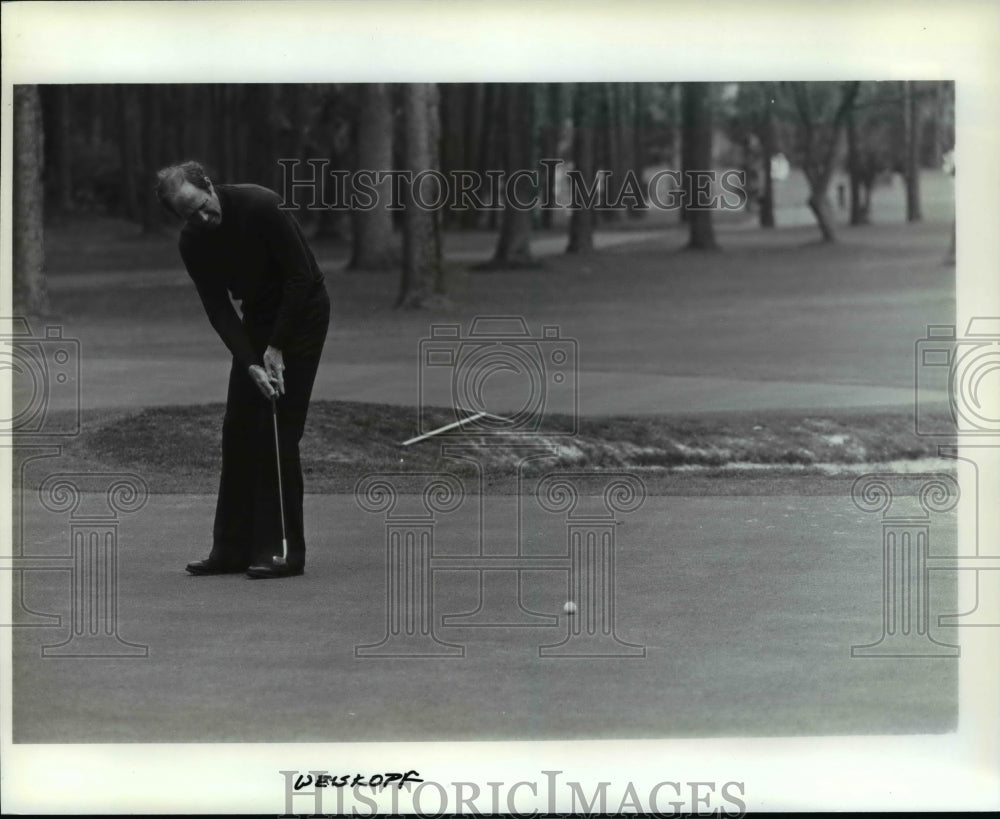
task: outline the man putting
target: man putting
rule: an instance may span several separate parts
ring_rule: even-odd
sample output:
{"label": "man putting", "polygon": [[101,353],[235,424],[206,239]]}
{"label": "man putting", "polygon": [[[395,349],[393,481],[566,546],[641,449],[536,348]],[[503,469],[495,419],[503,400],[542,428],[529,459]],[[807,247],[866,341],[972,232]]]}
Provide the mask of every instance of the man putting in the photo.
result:
{"label": "man putting", "polygon": [[[186,162],[157,172],[157,196],[165,207],[185,221],[179,237],[179,251],[211,323],[233,356],[222,435],[223,460],[210,556],[187,565],[187,571],[197,576],[245,572],[251,578],[279,578],[304,573],[303,479],[299,452],[308,406],[329,323],[330,305],[322,274],[294,217],[279,208],[280,196],[268,189],[252,184],[212,185],[200,163]],[[229,296],[241,303],[242,320],[234,308]],[[277,412],[277,436],[274,431],[272,398]],[[283,561],[282,546],[287,534],[287,555]]]}

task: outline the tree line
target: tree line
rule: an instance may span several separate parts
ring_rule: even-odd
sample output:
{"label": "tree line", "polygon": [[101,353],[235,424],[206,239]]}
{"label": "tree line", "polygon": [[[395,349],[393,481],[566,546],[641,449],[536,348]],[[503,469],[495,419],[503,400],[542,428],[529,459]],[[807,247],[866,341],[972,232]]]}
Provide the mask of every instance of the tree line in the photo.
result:
{"label": "tree line", "polygon": [[[442,294],[441,251],[443,230],[488,230],[496,233],[494,254],[485,267],[532,266],[531,232],[554,227],[557,214],[568,212],[566,252],[592,253],[595,229],[603,222],[641,218],[650,203],[641,185],[620,196],[621,207],[603,208],[593,186],[619,187],[626,178],[643,182],[653,167],[677,168],[678,219],[686,223],[692,250],[717,247],[711,210],[692,206],[699,194],[696,170],[735,168],[743,173],[747,207],[757,209],[761,228],[775,227],[772,158],[782,153],[809,181],[809,204],[824,240],[836,240],[828,190],[834,173],[844,169],[850,181],[850,224],[868,223],[872,190],[882,174],[901,173],[907,185],[907,219],[920,220],[919,168],[937,167],[954,142],[954,88],[946,82],[854,82],[706,83],[208,84],[18,86],[15,90],[15,295],[24,310],[44,305],[42,222],[91,211],[132,221],[145,233],[162,230],[166,219],[152,191],[156,169],[188,157],[202,161],[215,181],[255,182],[281,191],[291,163],[321,159],[338,170],[403,169],[469,174],[471,207],[450,201],[436,208],[419,207],[413,190],[403,186],[404,208],[389,209],[391,180],[372,185],[378,194],[374,208],[314,208],[298,213],[312,235],[340,238],[351,244],[350,269],[400,269],[399,305],[420,306]],[[488,194],[481,186],[512,179],[517,172],[551,159],[563,160],[563,174],[519,175],[516,185],[505,186],[498,206],[478,207]],[[550,201],[565,170],[582,180],[563,209],[514,207],[509,201]]]}

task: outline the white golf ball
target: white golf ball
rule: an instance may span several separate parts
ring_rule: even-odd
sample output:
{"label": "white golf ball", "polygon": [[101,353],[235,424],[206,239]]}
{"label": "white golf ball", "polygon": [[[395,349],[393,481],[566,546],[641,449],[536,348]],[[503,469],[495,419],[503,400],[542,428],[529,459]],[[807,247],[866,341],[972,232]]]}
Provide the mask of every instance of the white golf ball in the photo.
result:
{"label": "white golf ball", "polygon": [[566,614],[571,615],[575,614],[577,611],[577,607],[575,603],[571,601],[569,601],[564,604],[563,610]]}

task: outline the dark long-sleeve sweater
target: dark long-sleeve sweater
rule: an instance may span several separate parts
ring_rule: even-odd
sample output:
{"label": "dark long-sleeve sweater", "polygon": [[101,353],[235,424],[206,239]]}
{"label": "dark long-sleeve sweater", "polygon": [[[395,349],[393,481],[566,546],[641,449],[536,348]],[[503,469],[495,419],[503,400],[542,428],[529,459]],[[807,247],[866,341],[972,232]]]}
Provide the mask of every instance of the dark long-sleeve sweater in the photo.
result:
{"label": "dark long-sleeve sweater", "polygon": [[[308,354],[316,338],[325,336],[327,316],[323,275],[293,215],[279,209],[280,198],[274,191],[255,185],[215,185],[223,215],[219,227],[203,231],[185,225],[178,244],[184,264],[195,284],[209,320],[230,351],[245,368],[260,363],[264,347],[269,345],[284,352]],[[241,302],[242,322],[229,297]]]}

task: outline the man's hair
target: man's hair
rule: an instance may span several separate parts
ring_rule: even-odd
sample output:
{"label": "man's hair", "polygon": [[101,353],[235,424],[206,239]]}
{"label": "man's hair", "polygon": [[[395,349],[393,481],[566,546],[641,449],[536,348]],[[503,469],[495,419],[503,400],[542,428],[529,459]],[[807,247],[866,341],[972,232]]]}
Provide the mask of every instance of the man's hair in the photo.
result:
{"label": "man's hair", "polygon": [[176,215],[179,215],[173,206],[173,201],[181,187],[187,182],[207,192],[210,188],[210,182],[202,165],[196,161],[187,161],[163,168],[157,174],[156,195],[162,205]]}

